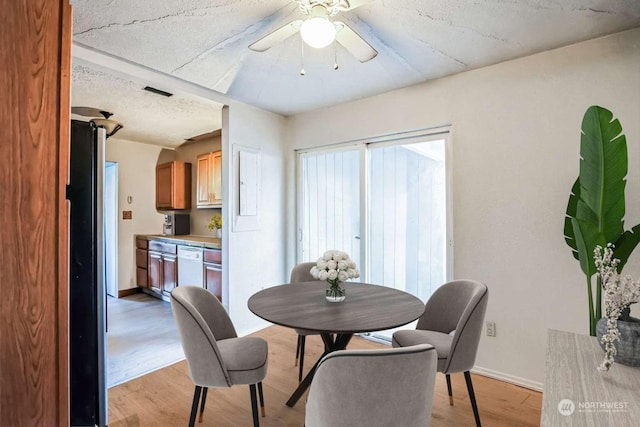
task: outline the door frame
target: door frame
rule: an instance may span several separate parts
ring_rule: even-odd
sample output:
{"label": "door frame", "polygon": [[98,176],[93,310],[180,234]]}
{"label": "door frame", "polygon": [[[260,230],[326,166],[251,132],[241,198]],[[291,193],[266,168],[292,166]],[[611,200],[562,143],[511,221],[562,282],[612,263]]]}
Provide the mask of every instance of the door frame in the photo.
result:
{"label": "door frame", "polygon": [[[106,278],[105,288],[108,296],[111,282],[115,282],[115,294],[110,296],[118,298],[119,289],[118,250],[118,214],[119,210],[118,205],[118,173],[119,171],[117,162],[105,161],[105,196],[104,201],[105,219],[104,223],[105,227],[105,280]],[[113,195],[111,202],[111,207],[107,201],[107,187],[113,187]],[[111,251],[109,251],[109,243],[111,243]],[[110,270],[113,277],[109,276]],[[110,228],[108,223],[112,223]],[[111,177],[110,173],[114,174]]]}

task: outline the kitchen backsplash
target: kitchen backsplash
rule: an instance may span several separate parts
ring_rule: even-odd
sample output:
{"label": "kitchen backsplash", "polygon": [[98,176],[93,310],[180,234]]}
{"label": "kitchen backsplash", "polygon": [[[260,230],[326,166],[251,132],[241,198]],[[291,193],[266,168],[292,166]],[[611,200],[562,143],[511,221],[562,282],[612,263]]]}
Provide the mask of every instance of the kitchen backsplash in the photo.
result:
{"label": "kitchen backsplash", "polygon": [[191,210],[191,234],[196,235],[207,236],[214,237],[214,232],[208,230],[209,221],[212,215],[221,213],[221,209],[195,209],[195,208]]}

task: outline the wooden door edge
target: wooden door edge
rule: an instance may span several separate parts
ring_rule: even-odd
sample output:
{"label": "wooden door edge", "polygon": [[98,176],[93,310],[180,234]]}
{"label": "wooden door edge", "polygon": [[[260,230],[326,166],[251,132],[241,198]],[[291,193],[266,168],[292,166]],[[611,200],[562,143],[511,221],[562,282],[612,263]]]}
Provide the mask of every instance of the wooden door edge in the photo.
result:
{"label": "wooden door edge", "polygon": [[70,127],[70,96],[71,74],[72,22],[72,8],[68,0],[60,0],[60,57],[58,125],[59,129],[58,152],[58,259],[57,301],[58,391],[58,426],[63,427],[68,426],[70,422],[69,345],[69,225],[70,205],[66,197],[66,187],[69,181]]}

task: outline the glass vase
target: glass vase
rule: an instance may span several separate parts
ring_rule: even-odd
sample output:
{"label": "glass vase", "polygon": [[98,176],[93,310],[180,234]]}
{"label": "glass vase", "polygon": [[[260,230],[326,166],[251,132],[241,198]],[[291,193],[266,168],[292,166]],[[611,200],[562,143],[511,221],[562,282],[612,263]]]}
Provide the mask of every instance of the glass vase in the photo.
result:
{"label": "glass vase", "polygon": [[327,280],[327,285],[325,294],[326,300],[330,302],[335,303],[343,302],[346,297],[346,289],[345,291],[344,283],[337,280]]}

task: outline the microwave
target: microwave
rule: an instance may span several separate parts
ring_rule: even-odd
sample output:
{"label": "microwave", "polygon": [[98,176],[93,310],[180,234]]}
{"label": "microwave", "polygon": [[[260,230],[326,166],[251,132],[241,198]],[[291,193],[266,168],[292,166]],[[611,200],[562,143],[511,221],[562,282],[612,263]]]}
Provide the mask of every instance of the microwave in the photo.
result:
{"label": "microwave", "polygon": [[163,234],[166,235],[186,235],[190,234],[190,214],[169,213],[164,215]]}

